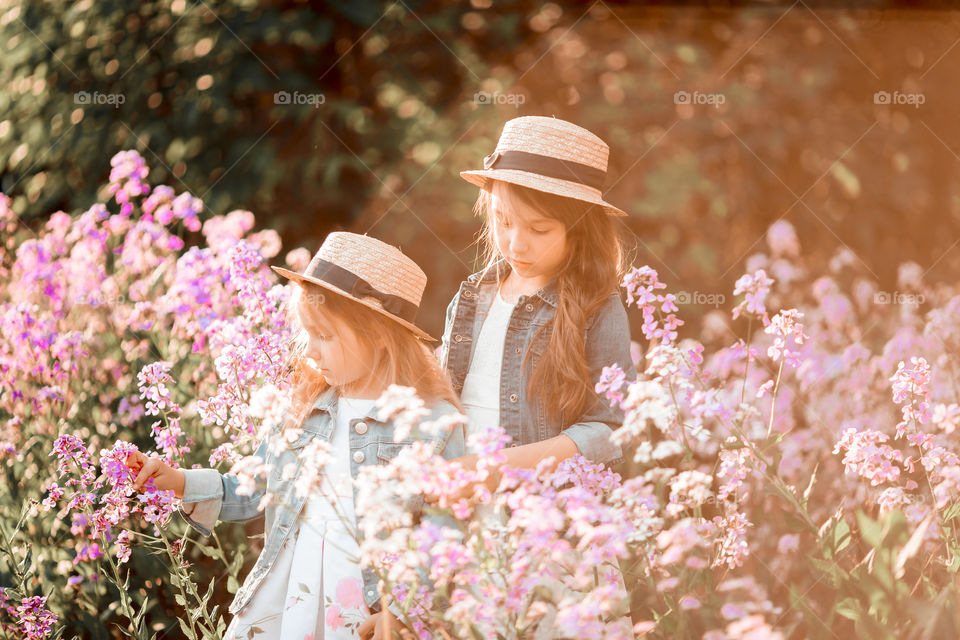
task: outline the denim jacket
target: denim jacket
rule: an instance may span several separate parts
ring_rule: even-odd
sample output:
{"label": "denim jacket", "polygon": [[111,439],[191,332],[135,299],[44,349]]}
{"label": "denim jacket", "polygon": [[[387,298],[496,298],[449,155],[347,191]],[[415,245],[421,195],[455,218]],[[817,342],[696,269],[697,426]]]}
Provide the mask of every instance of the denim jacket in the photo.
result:
{"label": "denim jacket", "polygon": [[[565,416],[552,420],[548,416],[542,394],[527,395],[527,382],[537,362],[546,350],[550,335],[549,326],[556,312],[558,296],[555,279],[531,296],[520,296],[510,318],[505,338],[500,381],[500,422],[512,440],[510,446],[539,442],[562,433],[574,440],[580,454],[595,463],[616,463],[622,459],[621,447],[611,442],[610,435],[623,424],[623,412],[598,395],[589,409],[582,416]],[[484,274],[483,270],[469,276],[448,306],[440,356],[442,366],[448,371],[455,391],[460,394],[473,356],[473,343],[477,338],[497,290],[498,277],[504,280],[511,269],[508,262],[500,260]],[[631,381],[637,378],[630,353],[630,332],[626,310],[615,288],[603,306],[587,320],[585,327],[585,353],[592,381],[599,381],[604,366],[617,363]]]}
{"label": "denim jacket", "polygon": [[[328,389],[315,401],[312,412],[304,422],[302,434],[276,456],[269,445],[272,439],[282,437],[279,425],[273,428],[254,453],[270,466],[265,485],[260,481],[252,495],[237,495],[238,478],[230,474],[222,474],[215,469],[184,469],[186,478],[180,512],[187,522],[204,535],[209,535],[218,520],[241,522],[264,516],[265,543],[263,550],[235,597],[229,611],[236,614],[248,604],[275,562],[290,532],[294,530],[306,500],[296,495],[295,484],[302,470],[298,453],[314,438],[331,440],[336,422],[337,395],[334,389]],[[351,419],[349,443],[351,474],[355,480],[360,466],[387,463],[414,440],[395,441],[393,424],[376,421],[377,408],[372,408],[364,417]],[[463,455],[465,447],[462,426],[456,426],[450,433],[435,442],[435,452],[448,459]],[[379,609],[378,579],[373,569],[367,568],[362,570],[364,600],[373,612]],[[434,420],[444,415],[458,412],[449,402],[440,401],[434,405],[425,420]],[[261,512],[257,506],[266,492],[275,497],[280,507],[272,503]],[[288,463],[296,463],[296,472],[285,480],[282,471]],[[420,496],[406,506],[418,513],[424,504]]]}

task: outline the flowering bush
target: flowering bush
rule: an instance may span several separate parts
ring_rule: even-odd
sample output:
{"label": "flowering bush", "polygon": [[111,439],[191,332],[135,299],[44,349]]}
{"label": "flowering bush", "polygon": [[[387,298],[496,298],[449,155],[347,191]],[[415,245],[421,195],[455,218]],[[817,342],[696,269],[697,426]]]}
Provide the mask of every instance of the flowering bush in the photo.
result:
{"label": "flowering bush", "polygon": [[[880,638],[956,636],[960,459],[952,437],[960,422],[954,354],[960,346],[960,291],[926,285],[916,264],[900,267],[899,292],[891,296],[857,270],[852,254],[842,249],[820,274],[805,262],[793,229],[782,221],[770,229],[767,253],[749,257],[731,309],[710,311],[698,331],[683,325],[681,299],[648,266],[632,270],[623,281],[627,301],[640,311],[645,350],[635,349],[639,378],[631,382],[616,366],[605,369],[596,391],[625,410],[626,422],[613,436],[631,460],[616,472],[578,458],[529,470],[505,470],[495,491],[464,492],[499,463],[506,436],[497,430],[471,442],[483,452],[475,471],[441,460],[425,446],[408,447],[389,465],[364,467],[358,485],[362,561],[383,577],[382,589],[421,637],[827,638],[845,633]],[[222,607],[237,589],[244,564],[259,551],[243,526],[225,525],[203,539],[173,516],[178,500],[151,487],[137,494],[124,461],[131,451],[155,453],[174,466],[232,467],[243,478],[265,471],[249,455],[264,427],[277,424],[288,388],[286,288],[277,284],[265,264],[281,251],[275,232],[255,232],[253,214],[239,210],[200,222],[203,202],[164,186],[150,187],[142,157],[130,151],[116,156],[107,191],[113,198],[73,217],[57,211],[37,235],[20,225],[6,198],[0,196],[0,372],[0,448],[5,470],[0,505],[0,633],[7,638],[152,636],[160,628],[178,628],[188,638],[220,638],[226,623]],[[425,424],[423,406],[408,390],[393,388],[381,401],[381,412],[415,435],[451,428],[457,419]],[[309,448],[316,467],[299,480],[298,492],[314,488],[328,452],[322,446]],[[426,496],[425,518],[414,520],[402,505]],[[286,255],[289,267],[300,271],[310,254],[301,248]]]}
{"label": "flowering bush", "polygon": [[[3,230],[0,265],[6,284],[0,294],[0,437],[6,469],[0,524],[7,582],[2,593],[5,631],[9,637],[48,637],[54,628],[86,638],[114,637],[113,626],[134,637],[151,637],[153,630],[179,626],[188,637],[218,637],[226,625],[211,600],[225,601],[235,589],[249,546],[241,527],[225,530],[208,542],[192,539],[179,518],[170,519],[177,503],[171,492],[135,492],[125,458],[138,449],[157,453],[173,466],[226,466],[250,452],[263,421],[272,425],[287,378],[284,364],[289,337],[283,310],[288,290],[276,284],[265,262],[277,255],[281,244],[275,231],[251,232],[255,221],[249,212],[237,211],[198,222],[203,202],[164,186],[153,189],[144,182],[148,167],[135,151],[116,155],[107,190],[114,200],[96,204],[76,217],[56,212],[38,235],[20,226],[6,198],[0,194],[0,226]],[[181,235],[202,239],[203,245],[186,248]],[[201,578],[190,570],[227,578],[221,582]]]}

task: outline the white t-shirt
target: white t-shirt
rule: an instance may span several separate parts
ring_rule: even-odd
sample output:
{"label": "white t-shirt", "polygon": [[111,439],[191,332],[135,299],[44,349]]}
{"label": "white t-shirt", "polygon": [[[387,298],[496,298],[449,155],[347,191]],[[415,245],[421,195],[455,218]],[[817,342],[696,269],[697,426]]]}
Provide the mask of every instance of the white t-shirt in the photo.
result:
{"label": "white t-shirt", "polygon": [[[474,345],[472,358],[461,393],[461,401],[465,414],[469,420],[466,431],[467,435],[499,426],[500,382],[504,345],[507,329],[515,304],[511,304],[503,300],[498,289]],[[468,446],[467,453],[477,453]]]}
{"label": "white t-shirt", "polygon": [[350,462],[350,420],[363,417],[375,405],[376,399],[363,399],[340,397],[338,400],[335,429],[331,439],[331,450],[332,458],[325,469],[325,481],[329,484],[324,488],[333,490],[326,495],[334,495],[352,499],[353,495],[351,483]]}

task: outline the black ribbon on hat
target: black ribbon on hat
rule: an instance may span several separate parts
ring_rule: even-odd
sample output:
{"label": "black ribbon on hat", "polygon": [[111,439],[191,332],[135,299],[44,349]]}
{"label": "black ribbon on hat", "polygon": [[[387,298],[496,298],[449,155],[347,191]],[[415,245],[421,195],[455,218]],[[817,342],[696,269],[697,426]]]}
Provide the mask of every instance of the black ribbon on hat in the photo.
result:
{"label": "black ribbon on hat", "polygon": [[601,190],[605,180],[606,172],[584,164],[548,156],[515,150],[497,151],[484,157],[484,169],[515,169],[582,184]]}
{"label": "black ribbon on hat", "polygon": [[372,286],[369,282],[350,271],[333,263],[323,260],[317,260],[312,270],[304,275],[326,282],[356,298],[373,297],[381,303],[384,310],[412,324],[416,316],[418,308],[415,304],[401,297],[383,292]]}

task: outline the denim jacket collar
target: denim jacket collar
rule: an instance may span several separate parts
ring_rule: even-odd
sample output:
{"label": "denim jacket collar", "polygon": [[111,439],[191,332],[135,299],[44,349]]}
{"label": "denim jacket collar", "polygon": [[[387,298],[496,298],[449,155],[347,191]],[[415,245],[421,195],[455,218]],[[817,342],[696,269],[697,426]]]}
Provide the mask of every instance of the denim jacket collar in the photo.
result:
{"label": "denim jacket collar", "polygon": [[[336,404],[339,397],[337,390],[333,387],[329,387],[322,392],[313,403],[311,412],[315,413],[320,411],[328,413],[335,417]],[[379,421],[377,417],[380,409],[373,404],[363,417],[369,420]]]}
{"label": "denim jacket collar", "polygon": [[[500,259],[489,267],[468,276],[467,282],[477,287],[495,283],[504,280],[511,270],[509,263],[504,259]],[[557,307],[559,298],[557,290],[557,282],[555,277],[534,294],[549,304],[553,307]]]}

